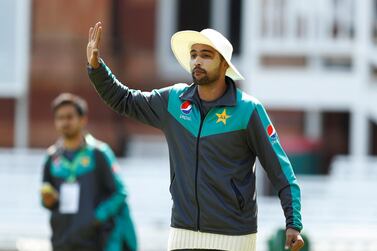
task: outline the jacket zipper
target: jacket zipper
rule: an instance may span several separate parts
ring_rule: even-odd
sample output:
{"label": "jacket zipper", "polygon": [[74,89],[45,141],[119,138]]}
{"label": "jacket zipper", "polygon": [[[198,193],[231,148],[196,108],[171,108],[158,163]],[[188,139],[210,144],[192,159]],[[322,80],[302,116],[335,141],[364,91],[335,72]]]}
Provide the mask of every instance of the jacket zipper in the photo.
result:
{"label": "jacket zipper", "polygon": [[199,155],[199,144],[201,132],[205,116],[201,116],[201,120],[198,134],[197,138],[196,147],[196,164],[195,183],[195,193],[197,208],[197,230],[200,230],[200,207],[198,199],[198,173]]}

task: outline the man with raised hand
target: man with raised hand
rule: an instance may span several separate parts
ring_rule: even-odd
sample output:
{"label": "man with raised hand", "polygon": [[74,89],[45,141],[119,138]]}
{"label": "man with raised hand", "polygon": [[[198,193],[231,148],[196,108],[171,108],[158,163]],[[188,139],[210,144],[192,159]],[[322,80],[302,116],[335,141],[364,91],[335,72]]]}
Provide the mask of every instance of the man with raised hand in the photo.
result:
{"label": "man with raised hand", "polygon": [[174,54],[181,66],[192,75],[193,84],[178,84],[149,92],[130,89],[118,81],[99,55],[99,47],[102,31],[102,23],[98,23],[90,29],[87,50],[88,72],[93,85],[106,104],[119,113],[160,129],[166,136],[170,157],[170,190],[173,200],[168,250],[203,250],[256,251],[257,211],[255,181],[255,161],[257,156],[276,190],[277,189],[286,220],[286,248],[297,251],[304,245],[300,232],[302,230],[300,189],[290,163],[280,144],[277,133],[261,103],[236,87],[233,80],[243,80],[242,76],[231,62],[233,48],[229,41],[220,33],[212,29],[205,29],[201,31],[181,31],[172,35],[171,46]]}

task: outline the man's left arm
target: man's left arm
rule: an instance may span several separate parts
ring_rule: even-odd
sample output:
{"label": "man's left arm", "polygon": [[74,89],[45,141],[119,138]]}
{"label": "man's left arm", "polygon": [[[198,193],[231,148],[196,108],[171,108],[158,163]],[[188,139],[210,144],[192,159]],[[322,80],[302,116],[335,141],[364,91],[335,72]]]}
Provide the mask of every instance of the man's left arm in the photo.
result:
{"label": "man's left arm", "polygon": [[261,103],[257,102],[255,108],[251,116],[248,127],[248,139],[251,150],[257,155],[271,182],[278,192],[279,196],[286,220],[287,246],[295,250],[299,250],[303,244],[300,232],[303,227],[301,217],[301,194],[299,185],[295,176],[290,162],[286,154],[280,144],[277,133],[269,118],[267,113]]}
{"label": "man's left arm", "polygon": [[117,172],[119,168],[115,156],[108,145],[103,145],[99,151],[99,155],[97,159],[97,164],[96,168],[99,168],[99,178],[101,181],[101,187],[104,187],[107,192],[111,194],[108,198],[100,203],[97,207],[95,211],[95,217],[98,222],[104,222],[111,217],[117,214],[124,203],[126,196],[126,190],[121,178]]}

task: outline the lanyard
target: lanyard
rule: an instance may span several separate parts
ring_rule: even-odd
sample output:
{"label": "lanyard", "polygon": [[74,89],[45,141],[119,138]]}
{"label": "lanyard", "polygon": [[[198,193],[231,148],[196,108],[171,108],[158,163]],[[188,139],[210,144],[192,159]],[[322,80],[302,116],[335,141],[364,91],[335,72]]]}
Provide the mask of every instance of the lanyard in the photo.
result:
{"label": "lanyard", "polygon": [[66,157],[62,155],[61,157],[61,161],[64,167],[65,165],[69,171],[69,175],[66,181],[70,183],[72,183],[76,182],[77,176],[77,171],[79,167],[82,163],[84,159],[83,157],[88,158],[86,154],[88,152],[84,150],[81,150],[80,152],[76,154],[76,155],[71,162]]}

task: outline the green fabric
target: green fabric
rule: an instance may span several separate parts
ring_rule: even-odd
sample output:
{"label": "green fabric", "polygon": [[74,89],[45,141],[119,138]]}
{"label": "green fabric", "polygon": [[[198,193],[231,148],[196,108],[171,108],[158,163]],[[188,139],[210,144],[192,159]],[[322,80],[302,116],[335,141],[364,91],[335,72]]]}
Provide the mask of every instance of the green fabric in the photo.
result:
{"label": "green fabric", "polygon": [[188,86],[184,84],[177,84],[171,89],[168,104],[168,112],[187,130],[194,136],[197,137],[199,130],[200,123],[201,119],[200,112],[197,106],[192,104],[192,109],[189,114],[185,114],[181,111],[181,107],[182,101],[180,98],[180,96],[183,92],[187,90]]}
{"label": "green fabric", "polygon": [[[280,144],[279,139],[277,133],[275,138],[271,137],[267,135],[274,150],[278,158],[280,165],[287,180],[290,185],[292,202],[293,216],[293,223],[294,227],[298,230],[302,230],[301,209],[301,202],[300,204],[301,198],[300,189],[296,179],[293,171],[292,166],[288,158]],[[259,115],[262,121],[263,126],[267,134],[267,128],[272,124],[264,108],[261,104],[257,104],[256,108]]]}
{"label": "green fabric", "polygon": [[122,251],[123,242],[127,243],[128,248],[131,250],[137,250],[137,241],[136,234],[134,230],[133,224],[128,207],[125,205],[122,210],[120,214],[115,218],[115,226],[109,237],[107,244],[105,247],[105,251]]}
{"label": "green fabric", "polygon": [[86,138],[87,143],[93,145],[95,144],[103,154],[104,154],[108,164],[108,168],[112,169],[111,171],[113,175],[115,184],[116,192],[109,198],[101,203],[96,209],[95,215],[97,220],[101,222],[105,221],[112,216],[117,214],[120,208],[123,204],[126,196],[126,190],[120,177],[115,170],[119,169],[116,160],[116,158],[111,149],[108,145],[102,142],[95,141],[95,139],[88,135]]}
{"label": "green fabric", "polygon": [[115,225],[106,244],[105,251],[122,251],[123,242],[127,244],[131,250],[137,250],[137,240],[134,225],[130,216],[130,213],[127,204],[125,200],[127,193],[120,176],[118,173],[119,166],[116,160],[116,158],[110,147],[105,143],[96,141],[92,136],[88,135],[86,138],[87,144],[96,145],[102,153],[104,153],[108,162],[108,167],[114,169],[112,170],[116,187],[116,193],[108,199],[102,202],[96,209],[96,219],[102,222],[113,216],[114,217]]}
{"label": "green fabric", "polygon": [[52,160],[51,165],[51,172],[53,176],[61,178],[69,182],[75,182],[76,178],[94,170],[95,164],[93,160],[93,149],[89,147],[85,147],[78,152],[74,158],[72,162],[66,159],[64,156],[60,155],[57,159]]}
{"label": "green fabric", "polygon": [[115,222],[115,226],[106,245],[106,251],[122,251],[122,248],[125,242],[131,250],[137,250],[137,242],[135,230],[128,207],[125,200],[127,194],[126,189],[118,172],[119,168],[116,158],[110,147],[106,144],[97,140],[88,133],[85,137],[86,145],[79,151],[71,162],[64,157],[60,155],[51,160],[51,174],[56,177],[61,178],[67,181],[73,181],[77,178],[92,171],[96,168],[102,168],[95,165],[95,149],[98,149],[104,156],[107,162],[106,168],[110,168],[115,182],[115,191],[112,196],[99,204],[95,210],[95,217],[100,222],[104,222],[113,217]]}
{"label": "green fabric", "polygon": [[[285,246],[286,236],[285,229],[278,229],[268,240],[268,250],[271,251],[286,251]],[[301,234],[305,244],[304,247],[299,251],[309,251],[311,246],[311,244],[308,238],[305,234]]]}
{"label": "green fabric", "polygon": [[[217,107],[210,109],[204,120],[200,137],[204,137],[219,134],[240,130],[246,129],[251,115],[254,108],[253,102],[245,102],[248,96],[243,94],[240,90],[237,90],[237,106],[229,107]],[[168,105],[168,110],[171,115],[187,130],[194,136],[198,136],[201,117],[199,109],[196,105],[192,104],[192,111],[188,114],[184,114],[181,110],[181,106],[183,102],[180,98],[180,95],[187,90],[188,86],[183,84],[174,85],[170,93]]]}
{"label": "green fabric", "polygon": [[246,95],[245,97],[240,90],[237,90],[237,105],[230,107],[220,107],[212,108],[208,113],[203,124],[201,135],[203,137],[235,131],[240,130],[246,129],[251,115],[254,108],[254,105],[250,102],[245,102]]}
{"label": "green fabric", "polygon": [[320,168],[317,167],[321,166],[321,160],[320,156],[318,152],[312,151],[306,151],[308,152],[298,153],[290,153],[288,152],[287,154],[293,167],[295,174],[322,174],[325,172]]}

